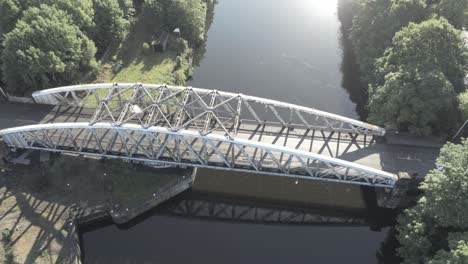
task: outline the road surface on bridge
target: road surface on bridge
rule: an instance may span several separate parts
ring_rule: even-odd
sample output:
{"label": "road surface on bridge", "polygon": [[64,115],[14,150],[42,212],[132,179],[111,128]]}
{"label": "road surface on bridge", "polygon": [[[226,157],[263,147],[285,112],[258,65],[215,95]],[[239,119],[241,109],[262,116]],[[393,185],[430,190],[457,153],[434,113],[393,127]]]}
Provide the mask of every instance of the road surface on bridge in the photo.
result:
{"label": "road surface on bridge", "polygon": [[[237,138],[248,139],[260,142],[278,145],[333,157],[392,173],[407,172],[422,175],[434,167],[435,160],[439,152],[438,148],[431,148],[416,146],[405,146],[388,144],[384,142],[376,142],[373,138],[368,136],[334,132],[318,131],[302,129],[290,129],[283,127],[276,127],[266,126],[242,123],[237,132]],[[88,122],[96,109],[61,106],[52,106],[35,104],[5,103],[1,102],[0,107],[0,129],[37,124],[79,122]]]}

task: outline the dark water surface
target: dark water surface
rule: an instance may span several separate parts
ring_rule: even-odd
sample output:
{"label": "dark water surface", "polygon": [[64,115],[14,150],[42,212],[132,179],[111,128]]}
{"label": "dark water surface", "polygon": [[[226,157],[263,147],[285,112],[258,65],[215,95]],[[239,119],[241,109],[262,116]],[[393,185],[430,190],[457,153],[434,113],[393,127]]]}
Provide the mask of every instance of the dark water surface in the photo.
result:
{"label": "dark water surface", "polygon": [[207,50],[189,85],[193,86],[242,93],[311,107],[357,119],[355,107],[347,92],[342,86],[342,74],[340,70],[342,62],[342,49],[340,45],[340,23],[337,16],[337,0],[220,0],[215,9],[214,21],[208,33]]}
{"label": "dark water surface", "polygon": [[[356,76],[353,59],[346,41],[342,41],[341,25],[337,15],[337,0],[220,0],[215,9],[214,19],[208,34],[206,51],[194,73],[194,78],[188,85],[241,93],[274,99],[311,107],[353,118],[361,118],[364,114],[363,105],[365,99]],[[298,226],[245,224],[177,218],[154,214],[129,229],[122,230],[113,225],[87,232],[81,235],[86,263],[285,263],[377,263],[376,254],[387,232],[373,232],[368,227],[334,226]]]}
{"label": "dark water surface", "polygon": [[84,234],[85,263],[230,263],[235,264],[246,263],[376,263],[375,253],[379,247],[378,241],[383,239],[384,234],[380,232],[370,232],[368,227],[289,226],[250,224],[241,224],[177,218],[160,216],[153,216],[125,231],[120,230],[115,226],[110,226]]}

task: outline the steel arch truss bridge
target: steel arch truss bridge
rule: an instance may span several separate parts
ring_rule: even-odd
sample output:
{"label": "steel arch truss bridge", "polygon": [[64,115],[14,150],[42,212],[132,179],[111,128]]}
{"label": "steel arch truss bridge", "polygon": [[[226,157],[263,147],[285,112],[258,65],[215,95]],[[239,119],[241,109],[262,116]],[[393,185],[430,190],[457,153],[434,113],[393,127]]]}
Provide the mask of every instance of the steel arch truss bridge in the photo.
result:
{"label": "steel arch truss bridge", "polygon": [[161,162],[171,164],[236,171],[243,171],[264,174],[270,174],[297,178],[316,179],[356,184],[386,187],[393,187],[398,177],[393,174],[334,158],[281,146],[262,143],[239,138],[232,138],[215,134],[202,135],[196,131],[181,130],[177,131],[161,127],[142,128],[136,124],[124,124],[120,126],[115,126],[111,123],[96,123],[92,125],[85,123],[58,123],[28,126],[3,130],[0,134],[11,148],[35,149],[59,152],[64,152],[132,160]]}
{"label": "steel arch truss bridge", "polygon": [[214,131],[220,131],[232,138],[236,136],[239,127],[244,126],[270,125],[276,127],[300,128],[310,130],[321,130],[373,136],[383,136],[386,132],[382,128],[352,119],[306,107],[252,96],[197,88],[160,85],[132,84],[94,84],[90,85],[81,85],[58,88],[35,92],[33,96],[36,102],[45,104],[77,106],[96,109],[89,123],[94,124],[101,122],[110,122],[115,126],[122,126],[126,124],[138,124],[145,129],[153,126],[168,127],[171,131],[186,130],[196,130],[200,133],[205,135]]}

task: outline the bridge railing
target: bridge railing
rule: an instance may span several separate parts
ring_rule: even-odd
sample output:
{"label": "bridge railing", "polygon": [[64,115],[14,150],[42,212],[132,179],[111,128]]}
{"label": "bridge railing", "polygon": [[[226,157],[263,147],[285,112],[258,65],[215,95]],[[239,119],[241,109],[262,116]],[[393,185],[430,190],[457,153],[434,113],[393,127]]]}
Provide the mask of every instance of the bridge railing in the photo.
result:
{"label": "bridge railing", "polygon": [[56,88],[36,92],[32,95],[36,102],[44,104],[77,106],[97,109],[89,123],[110,122],[117,126],[129,123],[135,123],[147,128],[154,126],[166,126],[174,131],[186,129],[195,129],[204,134],[219,130],[234,138],[240,126],[273,125],[294,128],[312,129],[375,136],[382,136],[386,133],[383,128],[352,119],[311,108],[258,97],[206,89],[160,85],[118,83],[120,84],[102,84],[80,85]]}
{"label": "bridge railing", "polygon": [[396,175],[353,163],[321,155],[271,144],[266,144],[239,138],[231,138],[216,134],[202,135],[195,131],[172,131],[168,128],[158,127],[143,128],[136,124],[127,124],[117,127],[110,123],[97,123],[91,126],[87,123],[56,123],[13,128],[0,131],[0,135],[11,148],[35,149],[59,152],[66,152],[105,157],[144,161],[153,161],[179,165],[236,171],[245,171],[263,174],[268,174],[299,178],[315,179],[356,184],[386,187],[392,187],[398,179]]}

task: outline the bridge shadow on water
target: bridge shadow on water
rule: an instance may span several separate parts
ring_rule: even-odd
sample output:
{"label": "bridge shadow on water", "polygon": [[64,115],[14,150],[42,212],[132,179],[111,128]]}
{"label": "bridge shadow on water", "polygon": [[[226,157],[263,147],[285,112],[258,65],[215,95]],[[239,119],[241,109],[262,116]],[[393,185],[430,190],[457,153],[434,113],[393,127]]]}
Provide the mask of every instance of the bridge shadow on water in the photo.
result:
{"label": "bridge shadow on water", "polygon": [[[11,246],[16,249],[21,246],[29,249],[25,259],[20,260],[26,263],[33,263],[37,260],[51,256],[58,258],[58,263],[70,263],[77,249],[73,247],[73,233],[69,226],[68,211],[78,203],[84,206],[90,206],[112,199],[108,192],[109,180],[105,173],[118,178],[121,173],[135,178],[143,172],[148,173],[151,178],[155,178],[154,171],[135,170],[126,163],[109,161],[110,163],[64,156],[56,158],[45,164],[39,164],[37,155],[32,166],[24,167],[20,166],[8,171],[8,177],[2,177],[0,200],[0,221],[3,227],[13,230]],[[117,226],[121,229],[128,230],[155,217],[160,217],[217,223],[244,224],[248,226],[285,226],[368,227],[374,230],[390,225],[393,218],[393,211],[380,210],[376,207],[375,196],[371,188],[363,188],[367,207],[365,211],[346,210],[342,208],[304,206],[296,203],[257,199],[199,192],[188,191],[144,214],[127,224]],[[112,225],[109,220],[80,228],[81,235],[105,226]],[[124,186],[137,186],[135,181],[119,181],[124,189],[120,193],[128,194],[130,189]],[[360,152],[352,153],[362,155]],[[144,186],[149,185],[144,181]]]}
{"label": "bridge shadow on water", "polygon": [[[330,238],[324,237],[325,241],[336,239],[334,232],[341,230],[355,230],[362,233],[358,236],[367,236],[367,232],[374,233],[368,229],[376,231],[383,227],[393,224],[394,212],[374,212],[379,218],[371,219],[373,213],[365,212],[347,212],[332,208],[313,208],[263,200],[255,200],[216,194],[188,191],[138,217],[127,224],[115,226],[110,220],[81,227],[80,233],[85,261],[89,263],[104,263],[111,260],[123,263],[135,263],[151,260],[164,259],[167,254],[163,252],[156,253],[164,248],[157,245],[168,242],[171,246],[175,242],[181,250],[185,248],[188,241],[199,241],[200,245],[192,245],[193,249],[210,245],[207,241],[219,239],[217,233],[224,233],[228,235],[231,229],[244,233],[248,230],[243,241],[248,244],[255,239],[256,234],[260,236],[260,240],[275,235],[261,235],[263,229],[281,233],[285,230],[294,234],[295,240],[307,241],[307,234],[312,230],[316,230],[316,235],[322,234]],[[125,256],[114,251],[110,253],[106,247],[98,246],[100,253],[96,253],[96,243],[100,244],[109,239],[128,239],[134,241],[130,244],[117,241],[113,248],[121,248],[124,244],[128,250]],[[241,251],[243,247],[236,244],[227,244],[223,247],[226,251],[230,248],[239,250],[238,254],[253,254]],[[209,249],[205,249],[194,257],[194,261],[207,258],[211,254]],[[262,247],[273,247],[280,242],[269,241],[264,245],[257,245],[259,250],[257,257],[263,255]],[[153,244],[153,253],[143,252],[138,248],[146,248],[145,244]],[[311,239],[310,250],[315,251],[313,243],[316,239]],[[232,243],[240,242],[233,233]],[[289,252],[296,252],[291,247],[283,249]],[[172,238],[169,231],[160,231],[166,228],[173,231]],[[186,231],[177,232],[173,228],[179,228]],[[299,230],[303,230],[303,235],[295,234]],[[186,241],[186,236],[197,236]],[[193,226],[197,226],[200,230],[192,230]],[[183,250],[182,255],[189,254]],[[227,253],[224,257],[231,255]],[[351,239],[342,237],[346,240]]]}

